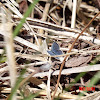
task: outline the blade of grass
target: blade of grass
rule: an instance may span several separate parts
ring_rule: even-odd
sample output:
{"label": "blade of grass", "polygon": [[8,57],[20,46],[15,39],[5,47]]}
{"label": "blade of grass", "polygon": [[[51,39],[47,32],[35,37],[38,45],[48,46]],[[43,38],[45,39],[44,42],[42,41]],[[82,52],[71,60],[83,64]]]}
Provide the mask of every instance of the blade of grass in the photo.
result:
{"label": "blade of grass", "polygon": [[7,100],[12,100],[13,95],[14,95],[19,87],[20,84],[23,79],[24,78],[22,78],[26,71],[26,69],[23,69],[18,79],[17,80],[16,84],[15,85],[13,89],[12,87],[11,93],[8,98]]}
{"label": "blade of grass", "polygon": [[7,61],[7,57],[4,56],[5,52],[6,52],[4,47],[4,50],[2,54],[0,56],[0,63],[3,63]]}
{"label": "blade of grass", "polygon": [[94,65],[99,62],[100,58],[100,55],[97,55],[96,58],[91,61],[90,65]]}
{"label": "blade of grass", "polygon": [[97,83],[100,79],[100,71],[98,72],[97,72],[91,80],[89,84],[88,83],[87,87],[91,87]]}
{"label": "blade of grass", "polygon": [[[79,74],[75,77],[75,81],[71,82],[68,87],[69,88],[65,88],[66,92],[67,91],[76,83],[80,80],[81,76],[82,78],[86,73],[87,72],[83,72]],[[73,85],[72,85],[72,84],[73,84]]]}
{"label": "blade of grass", "polygon": [[25,14],[24,15],[24,16],[21,20],[19,24],[15,29],[13,33],[13,37],[16,37],[14,36],[18,35],[18,33],[20,29],[21,27],[22,29],[23,24],[24,24],[27,17],[28,17],[32,10],[38,2],[40,0],[35,0],[29,7]]}

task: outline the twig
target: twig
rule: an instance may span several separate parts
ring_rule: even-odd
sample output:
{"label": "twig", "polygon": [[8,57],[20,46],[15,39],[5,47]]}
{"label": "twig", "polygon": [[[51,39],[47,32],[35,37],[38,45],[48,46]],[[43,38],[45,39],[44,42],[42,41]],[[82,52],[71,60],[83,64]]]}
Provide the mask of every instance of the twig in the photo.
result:
{"label": "twig", "polygon": [[[42,19],[40,20],[45,21],[46,21],[47,17],[47,13],[49,12],[50,4],[51,3],[46,3],[44,10]],[[39,34],[43,34],[44,32],[43,28],[42,30],[41,28],[39,31]],[[41,44],[42,43],[42,39],[39,39],[39,43]]]}
{"label": "twig", "polygon": [[[78,33],[82,31],[75,29],[73,29],[68,27],[64,27],[59,25],[53,24],[49,22],[45,22],[40,20],[34,19],[28,17],[27,19],[26,17],[27,21],[31,21],[32,22],[29,24],[34,25],[38,26],[36,25],[40,26],[40,24],[42,28],[42,26],[45,27],[45,26],[48,27],[46,26],[53,27],[56,29],[62,30],[66,30],[72,32]],[[11,16],[14,18],[21,18],[15,15]],[[38,24],[33,24],[36,23]],[[57,31],[58,31],[59,30],[57,30]]]}
{"label": "twig", "polygon": [[16,41],[22,44],[35,50],[39,51],[39,47],[36,45],[20,37],[17,36],[13,39]]}
{"label": "twig", "polygon": [[18,7],[18,4],[13,0],[11,0],[12,3],[17,7]]}
{"label": "twig", "polygon": [[[99,71],[100,69],[100,64],[95,64],[97,65],[91,65],[79,67],[71,68],[67,69],[63,69],[61,73],[63,75],[69,75],[75,73],[87,72],[94,71]],[[48,72],[41,72],[37,73],[31,76],[36,77],[43,77],[48,76]],[[5,71],[8,71],[8,67],[5,67],[1,69],[0,72],[1,73]],[[59,75],[59,71],[61,70],[57,70],[53,72],[52,75]],[[1,80],[8,80],[11,78],[9,77],[0,77]],[[35,71],[31,69],[27,69],[27,71],[35,73],[33,72]],[[26,76],[28,75],[24,76],[24,77],[28,77]]]}
{"label": "twig", "polygon": [[69,1],[70,0],[66,0],[66,1],[63,8],[63,22],[62,26],[66,27],[64,26],[66,26],[65,19],[65,10],[67,5]]}
{"label": "twig", "polygon": [[77,3],[77,0],[73,0],[73,8],[72,15],[71,28],[75,28],[76,16]]}
{"label": "twig", "polygon": [[47,88],[46,92],[47,90],[47,94],[48,100],[51,100],[50,89],[50,79],[52,71],[50,68],[48,75]]}
{"label": "twig", "polygon": [[[56,93],[59,83],[61,75],[61,70],[62,72],[63,67],[68,56],[66,56],[63,61],[61,65],[59,74],[56,86],[54,93],[51,99],[52,100],[54,99]],[[99,13],[97,13],[94,17],[86,26],[82,31],[77,37],[73,43],[72,44],[72,45],[69,50],[68,53],[70,53],[74,45],[78,39],[83,33],[86,29],[92,22],[100,13],[100,10]]]}
{"label": "twig", "polygon": [[33,55],[25,54],[15,53],[16,58],[17,57],[24,58],[32,60],[35,59],[35,60],[46,61],[45,57],[47,56],[43,55]]}
{"label": "twig", "polygon": [[[71,68],[67,69],[63,69],[61,73],[63,75],[69,75],[75,73],[87,72],[92,71],[96,71],[100,70],[100,66],[99,68],[100,64],[95,64],[97,65],[91,65],[79,67]],[[33,76],[34,77],[41,77],[39,76],[43,77],[48,75],[48,72],[41,72],[43,73],[38,73]],[[54,71],[52,75],[59,75],[60,70],[55,70],[57,71]]]}
{"label": "twig", "polygon": [[23,80],[21,82],[19,85],[19,88],[26,82],[34,75],[39,71],[37,70],[33,72],[27,77]]}
{"label": "twig", "polygon": [[[67,93],[60,93],[62,94],[57,93],[56,97],[60,96],[59,97],[60,99],[64,99],[65,100],[65,99],[72,100],[77,100],[75,99],[79,96],[73,94]],[[40,89],[32,88],[27,88],[31,91],[39,92],[39,95],[42,96],[42,97],[47,95],[46,91],[44,90],[41,91]],[[11,92],[11,88],[6,88],[2,90],[1,93],[10,93]],[[37,99],[33,98],[36,100],[43,100],[45,99],[35,98]],[[19,98],[18,100],[20,100]],[[47,100],[46,98],[45,100]],[[84,97],[84,96],[83,95],[83,97]]]}

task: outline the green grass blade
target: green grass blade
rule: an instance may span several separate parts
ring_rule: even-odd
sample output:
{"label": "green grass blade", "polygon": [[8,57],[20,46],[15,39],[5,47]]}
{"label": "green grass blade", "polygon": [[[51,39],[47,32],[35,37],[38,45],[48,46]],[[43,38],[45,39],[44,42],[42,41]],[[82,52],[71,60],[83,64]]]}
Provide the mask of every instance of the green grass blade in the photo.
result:
{"label": "green grass blade", "polygon": [[38,2],[40,0],[34,0],[32,4],[30,5],[28,9],[24,15],[24,16],[21,20],[19,24],[19,26],[18,24],[13,33],[13,37],[16,37],[14,36],[18,35],[19,31],[22,27],[25,22],[26,19],[30,14],[32,10]]}
{"label": "green grass blade", "polygon": [[[87,72],[83,72],[79,74],[75,77],[74,81],[75,80],[76,81],[71,82],[68,87],[69,88],[65,88],[66,92],[67,91],[76,83],[80,80],[80,77],[83,77],[86,73]],[[73,85],[72,86],[72,84],[73,84]]]}
{"label": "green grass blade", "polygon": [[87,84],[87,87],[91,87],[97,83],[100,79],[100,71],[98,71],[91,80],[89,84],[88,86]]}
{"label": "green grass blade", "polygon": [[23,69],[18,79],[17,80],[16,84],[15,85],[13,89],[12,87],[11,93],[8,98],[7,100],[12,100],[13,96],[16,92],[19,87],[20,84],[23,79],[23,75],[25,74],[26,70],[27,69]]}

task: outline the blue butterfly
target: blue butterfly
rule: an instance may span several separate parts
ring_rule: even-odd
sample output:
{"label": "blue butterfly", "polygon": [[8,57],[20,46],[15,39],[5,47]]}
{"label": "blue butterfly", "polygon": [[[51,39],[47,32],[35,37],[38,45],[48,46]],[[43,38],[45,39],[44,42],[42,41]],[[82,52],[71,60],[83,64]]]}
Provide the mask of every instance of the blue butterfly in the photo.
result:
{"label": "blue butterfly", "polygon": [[[54,41],[51,47],[51,51],[47,51],[49,54],[54,56],[55,55],[62,55],[63,53],[60,49],[59,45],[55,42]],[[58,60],[61,60],[59,58],[61,57],[54,57]]]}

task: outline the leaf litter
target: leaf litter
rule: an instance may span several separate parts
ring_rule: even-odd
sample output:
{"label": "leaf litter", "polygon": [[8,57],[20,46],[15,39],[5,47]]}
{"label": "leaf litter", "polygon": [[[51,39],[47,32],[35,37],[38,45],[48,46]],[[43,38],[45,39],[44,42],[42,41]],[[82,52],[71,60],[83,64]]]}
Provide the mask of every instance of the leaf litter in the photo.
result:
{"label": "leaf litter", "polygon": [[[33,10],[32,11],[30,15],[26,20],[25,24],[23,24],[23,26],[20,30],[18,35],[14,39],[14,47],[15,51],[14,52],[16,61],[17,77],[19,77],[20,73],[23,68],[26,68],[26,72],[23,77],[26,80],[21,82],[23,82],[23,86],[19,89],[17,93],[19,99],[25,99],[25,97],[28,97],[31,93],[35,93],[39,91],[40,91],[38,97],[35,97],[35,99],[49,99],[53,95],[54,89],[56,85],[57,79],[59,73],[56,71],[59,71],[60,67],[65,55],[66,55],[76,36],[78,34],[83,30],[86,25],[95,15],[95,14],[99,12],[100,8],[100,0],[92,0],[94,1],[88,0],[90,1],[82,0],[82,1],[79,5],[77,12],[76,25],[75,29],[69,28],[71,27],[72,5],[72,1],[65,5],[66,0],[60,1],[56,1],[48,2],[48,0],[41,0],[35,5],[35,9]],[[84,94],[80,100],[84,99],[85,100],[89,100],[90,98],[93,100],[100,97],[98,95],[100,91],[99,83],[99,77],[97,83],[92,86],[95,87],[95,91],[87,91],[87,95],[84,91],[79,91],[79,88],[83,86],[84,88],[86,83],[92,80],[91,77],[94,77],[96,72],[100,70],[98,66],[99,66],[100,60],[98,56],[100,55],[100,39],[100,33],[99,29],[100,23],[100,14],[92,23],[83,34],[80,39],[76,42],[73,49],[65,63],[62,73],[60,83],[59,81],[59,86],[56,96],[55,94],[55,98],[57,98],[65,100],[69,100],[78,98],[78,94],[82,92]],[[11,92],[10,78],[9,73],[7,61],[6,62],[5,58],[3,62],[1,62],[1,58],[6,57],[7,57],[7,55],[4,49],[5,45],[4,36],[8,36],[9,37],[7,33],[6,35],[4,31],[2,28],[2,12],[0,12],[0,67],[0,96],[1,100],[6,99],[9,95]],[[32,1],[33,0],[21,0],[21,2],[17,0],[15,3],[11,0],[12,1],[6,0],[1,0],[0,5],[2,5],[0,9],[5,9],[6,13],[11,12],[11,18],[10,22],[13,23],[13,32],[18,24],[23,15],[27,10]],[[67,87],[72,85],[72,82],[75,81],[75,77],[81,72],[88,72],[84,76],[79,79],[76,83],[74,83],[72,87],[66,91]],[[92,62],[95,62],[93,66],[89,66]],[[7,17],[7,14],[3,15]],[[88,68],[88,66],[91,67],[91,69]],[[47,75],[51,73],[51,76]],[[49,7],[46,9],[47,5]],[[50,86],[47,85],[48,82]],[[51,72],[49,71],[52,70]],[[41,90],[44,89],[43,91]]]}

